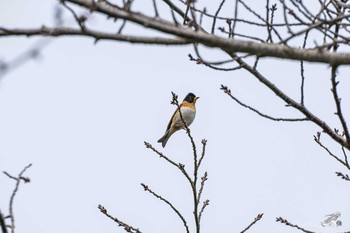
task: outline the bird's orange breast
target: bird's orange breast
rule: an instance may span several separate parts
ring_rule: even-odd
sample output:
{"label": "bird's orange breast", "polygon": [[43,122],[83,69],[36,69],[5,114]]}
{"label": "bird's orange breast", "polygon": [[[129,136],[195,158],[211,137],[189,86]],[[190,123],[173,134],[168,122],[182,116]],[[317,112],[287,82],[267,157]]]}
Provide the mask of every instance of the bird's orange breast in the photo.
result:
{"label": "bird's orange breast", "polygon": [[186,101],[182,102],[182,103],[180,107],[188,107],[194,109],[195,109],[195,103],[190,103]]}

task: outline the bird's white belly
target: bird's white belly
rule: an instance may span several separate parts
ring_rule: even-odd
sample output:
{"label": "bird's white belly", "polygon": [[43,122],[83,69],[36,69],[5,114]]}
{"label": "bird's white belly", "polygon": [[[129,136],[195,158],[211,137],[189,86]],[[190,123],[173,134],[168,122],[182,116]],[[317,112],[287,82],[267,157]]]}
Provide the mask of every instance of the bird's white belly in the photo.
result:
{"label": "bird's white belly", "polygon": [[[182,107],[181,109],[181,113],[184,121],[185,121],[187,126],[190,126],[194,120],[195,118],[196,113],[195,109],[187,107]],[[182,123],[180,117],[180,123]]]}

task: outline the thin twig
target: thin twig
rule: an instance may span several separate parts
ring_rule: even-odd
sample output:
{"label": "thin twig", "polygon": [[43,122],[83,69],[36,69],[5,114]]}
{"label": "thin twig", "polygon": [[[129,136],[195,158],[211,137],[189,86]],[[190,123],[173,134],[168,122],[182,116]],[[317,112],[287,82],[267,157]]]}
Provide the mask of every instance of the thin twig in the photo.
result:
{"label": "thin twig", "polygon": [[157,17],[158,19],[159,15],[158,10],[156,2],[156,0],[153,0],[153,5],[155,12],[155,17]]}
{"label": "thin twig", "polygon": [[349,164],[347,155],[343,146],[342,145],[342,150],[344,157],[345,162],[348,168],[349,167],[350,169],[350,165]]}
{"label": "thin twig", "polygon": [[181,164],[182,163],[177,163],[170,159],[165,155],[157,150],[149,143],[145,141],[144,143],[146,147],[150,149],[160,156],[160,158],[164,159],[165,160],[169,163],[178,168],[184,175],[191,185],[192,186],[193,186],[193,182],[192,180],[185,169],[185,165]]}
{"label": "thin twig", "polygon": [[336,159],[336,160],[342,164],[350,170],[350,168],[349,164],[348,164],[339,158],[334,154],[325,146],[321,143],[321,132],[317,132],[316,136],[315,134],[314,137],[314,141],[325,150],[327,151],[329,155]]}
{"label": "thin twig", "polygon": [[169,205],[172,210],[176,213],[183,223],[187,233],[189,233],[190,232],[186,221],[182,214],[180,212],[174,205],[164,198],[153,191],[146,185],[142,183],[141,182],[141,186],[145,189],[144,190],[150,193],[154,196],[162,201],[168,205]]}
{"label": "thin twig", "polygon": [[202,216],[202,215],[204,211],[209,204],[210,201],[208,199],[204,201],[200,211],[199,212],[199,217],[198,218],[200,223]]}
{"label": "thin twig", "polygon": [[201,199],[201,195],[202,195],[205,183],[207,181],[208,177],[208,175],[206,171],[203,176],[201,178],[201,182],[199,192],[198,191],[197,203],[199,203]]}
{"label": "thin twig", "polygon": [[[197,65],[203,64],[204,65],[212,69],[220,71],[232,71],[237,70],[242,68],[239,66],[231,68],[223,68],[219,67],[214,63],[208,62],[202,59],[200,56],[196,45],[194,44],[195,51],[197,55],[200,58],[195,58],[190,54],[188,55],[190,59],[190,61],[195,61]],[[219,65],[221,65],[224,63],[220,63],[219,61]]]}
{"label": "thin twig", "polygon": [[300,93],[301,97],[300,102],[301,105],[304,105],[304,93],[305,79],[305,75],[304,71],[305,73],[304,66],[304,61],[301,60],[300,62],[300,66],[301,80]]}
{"label": "thin twig", "polygon": [[207,140],[206,139],[202,139],[201,144],[202,142],[202,151],[201,156],[198,162],[198,166],[197,167],[199,168],[205,155],[205,151],[207,143]]}
{"label": "thin twig", "polygon": [[71,12],[74,18],[80,27],[83,32],[86,29],[85,22],[87,18],[84,16],[78,16],[73,9],[66,4],[64,0],[61,0],[60,2],[67,10]]}
{"label": "thin twig", "polygon": [[311,112],[304,106],[300,104],[287,95],[257,70],[248,64],[242,59],[238,57],[236,53],[227,52],[229,55],[237,61],[239,65],[240,65],[246,70],[253,75],[253,76],[267,87],[281,99],[286,102],[287,105],[292,107],[299,111],[308,119],[313,122],[317,125],[335,141],[346,148],[350,150],[350,145],[343,137],[338,134],[325,122]]}
{"label": "thin twig", "polygon": [[281,217],[277,217],[276,220],[276,222],[279,222],[286,225],[297,229],[302,231],[306,233],[314,233],[314,232],[307,230],[295,224],[293,224],[289,222],[287,221],[289,220],[284,219]]}
{"label": "thin twig", "polygon": [[342,178],[343,179],[347,181],[350,181],[350,176],[347,174],[345,174],[345,175],[340,172],[336,172],[336,174],[337,176]]}
{"label": "thin twig", "polygon": [[31,164],[29,164],[19,173],[17,177],[15,177],[11,175],[5,171],[3,173],[9,177],[10,178],[15,180],[16,182],[15,188],[14,189],[10,198],[9,207],[9,217],[11,222],[10,226],[11,230],[11,233],[14,233],[15,231],[15,220],[13,208],[14,202],[15,197],[18,191],[20,184],[21,181],[25,181],[23,182],[26,183],[30,182],[30,179],[26,177],[23,177],[24,172],[33,165]]}
{"label": "thin twig", "polygon": [[341,123],[347,141],[350,142],[350,136],[347,124],[343,115],[341,105],[341,100],[338,94],[337,87],[339,83],[336,79],[337,66],[332,66],[331,70],[331,74],[332,90],[333,95],[336,106],[336,114],[338,117]]}
{"label": "thin twig", "polygon": [[226,86],[223,85],[222,84],[220,89],[222,90],[235,101],[240,105],[250,110],[267,119],[275,121],[295,122],[306,121],[310,120],[306,118],[278,118],[272,117],[266,114],[262,113],[254,108],[247,105],[243,103],[231,94],[231,90]]}
{"label": "thin twig", "polygon": [[185,18],[187,18],[186,14],[179,8],[170,1],[172,0],[163,0],[163,2],[165,2],[170,8],[171,9],[177,13],[185,20]]}
{"label": "thin twig", "polygon": [[235,30],[238,20],[237,21],[238,15],[238,5],[239,1],[237,0],[235,0],[234,14],[234,18],[230,21],[233,21],[232,28],[230,31],[230,34],[231,38],[234,38],[235,34]]}
{"label": "thin twig", "polygon": [[242,231],[240,232],[242,233],[246,232],[248,230],[255,224],[260,220],[262,219],[263,215],[263,213],[259,213],[261,214],[258,214],[252,222]]}
{"label": "thin twig", "polygon": [[98,208],[103,214],[117,223],[118,223],[119,226],[124,228],[125,231],[131,233],[141,233],[141,231],[137,228],[132,227],[131,225],[127,224],[126,223],[122,221],[117,218],[110,215],[105,207],[99,204],[98,207]]}
{"label": "thin twig", "polygon": [[211,34],[214,34],[215,30],[215,26],[217,18],[218,15],[222,7],[226,0],[222,0],[217,10],[213,19],[212,27],[211,32]]}

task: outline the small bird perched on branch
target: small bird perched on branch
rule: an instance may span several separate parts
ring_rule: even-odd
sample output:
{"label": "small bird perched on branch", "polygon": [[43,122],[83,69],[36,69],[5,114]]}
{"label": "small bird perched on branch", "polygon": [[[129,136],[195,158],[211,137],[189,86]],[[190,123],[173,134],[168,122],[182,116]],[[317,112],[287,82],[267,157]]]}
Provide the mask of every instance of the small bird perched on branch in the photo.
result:
{"label": "small bird perched on branch", "polygon": [[[196,101],[199,97],[195,96],[193,93],[189,93],[184,99],[180,106],[181,115],[187,126],[187,127],[191,125],[195,117],[196,113],[196,109],[195,105]],[[180,113],[177,109],[173,115],[168,125],[165,133],[163,137],[158,140],[159,144],[160,142],[164,148],[168,140],[171,136],[172,134],[181,129],[184,129],[185,127],[181,118]]]}

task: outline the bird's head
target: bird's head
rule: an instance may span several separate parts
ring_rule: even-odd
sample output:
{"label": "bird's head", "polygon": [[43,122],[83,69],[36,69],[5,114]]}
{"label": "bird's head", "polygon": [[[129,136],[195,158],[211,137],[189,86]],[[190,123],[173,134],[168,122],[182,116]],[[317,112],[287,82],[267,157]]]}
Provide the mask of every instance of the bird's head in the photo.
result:
{"label": "bird's head", "polygon": [[184,101],[191,103],[195,103],[196,101],[199,97],[196,96],[192,93],[191,93],[187,94],[187,95],[184,99]]}

